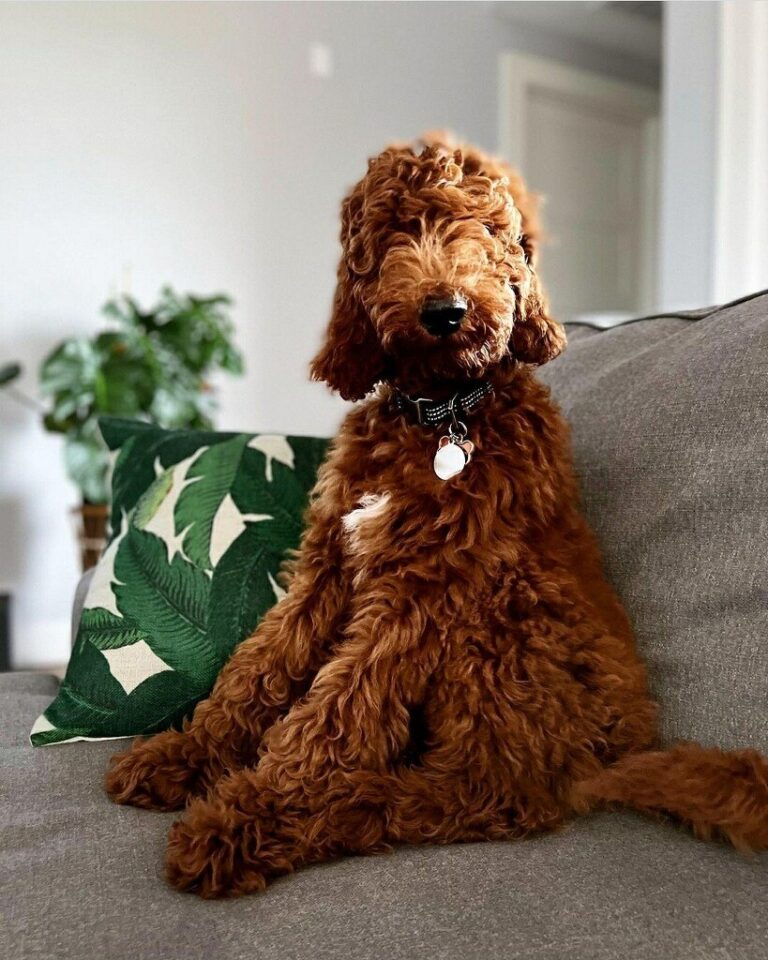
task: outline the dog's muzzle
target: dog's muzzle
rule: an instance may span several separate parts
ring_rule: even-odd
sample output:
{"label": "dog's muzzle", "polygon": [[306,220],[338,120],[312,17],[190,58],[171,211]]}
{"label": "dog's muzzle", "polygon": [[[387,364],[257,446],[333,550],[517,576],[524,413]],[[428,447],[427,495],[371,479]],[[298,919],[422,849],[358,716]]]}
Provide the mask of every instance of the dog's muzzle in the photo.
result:
{"label": "dog's muzzle", "polygon": [[467,310],[467,303],[465,299],[457,295],[449,298],[426,298],[420,314],[420,322],[431,335],[439,337],[446,337],[460,329]]}

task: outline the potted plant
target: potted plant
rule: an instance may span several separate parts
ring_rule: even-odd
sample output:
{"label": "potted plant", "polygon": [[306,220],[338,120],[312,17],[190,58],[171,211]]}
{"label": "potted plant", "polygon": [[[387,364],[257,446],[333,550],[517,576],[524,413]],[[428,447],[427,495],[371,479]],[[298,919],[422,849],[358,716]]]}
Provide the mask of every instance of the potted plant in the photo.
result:
{"label": "potted plant", "polygon": [[[104,543],[108,513],[107,452],[96,423],[100,415],[133,417],[171,428],[211,428],[216,402],[208,377],[220,369],[237,375],[243,371],[242,356],[233,343],[233,327],[229,316],[230,298],[222,294],[205,297],[178,294],[166,286],[152,309],[144,310],[128,295],[107,302],[102,311],[112,324],[91,338],[71,338],[62,342],[44,359],[40,371],[40,391],[45,400],[44,428],[65,435],[65,463],[68,475],[81,492],[82,504],[73,511],[79,518],[83,570],[96,563]],[[17,378],[21,368],[11,363],[0,370],[0,386]]]}

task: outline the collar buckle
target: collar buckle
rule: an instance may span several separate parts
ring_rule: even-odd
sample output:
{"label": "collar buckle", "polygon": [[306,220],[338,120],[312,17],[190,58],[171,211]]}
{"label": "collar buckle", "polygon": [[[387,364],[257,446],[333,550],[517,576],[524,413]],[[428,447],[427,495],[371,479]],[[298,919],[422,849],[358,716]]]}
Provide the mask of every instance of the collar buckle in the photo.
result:
{"label": "collar buckle", "polygon": [[430,399],[424,397],[414,398],[404,395],[415,410],[417,423],[420,425],[424,425],[428,423],[425,408],[421,405],[431,403]]}

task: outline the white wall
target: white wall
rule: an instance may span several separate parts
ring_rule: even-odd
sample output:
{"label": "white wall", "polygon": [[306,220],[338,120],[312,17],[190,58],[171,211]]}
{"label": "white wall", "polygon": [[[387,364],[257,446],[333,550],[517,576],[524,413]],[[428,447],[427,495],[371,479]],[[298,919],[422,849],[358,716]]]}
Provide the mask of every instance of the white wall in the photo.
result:
{"label": "white wall", "polygon": [[665,4],[663,68],[663,163],[660,269],[662,307],[695,307],[725,301],[768,287],[768,20],[768,3],[738,0],[722,3],[677,1]]}
{"label": "white wall", "polygon": [[714,301],[723,302],[753,291],[768,288],[768,3],[746,1],[723,4],[719,27],[720,51],[718,79],[720,87],[715,198]]}
{"label": "white wall", "polygon": [[718,45],[719,3],[695,0],[666,3],[664,13],[664,50],[662,62],[662,108],[661,245],[659,287],[660,303],[665,308],[697,307],[709,303],[712,295],[711,280],[714,268],[714,244],[715,210],[712,198],[716,174],[716,143],[718,118],[718,86],[719,52]]}
{"label": "white wall", "polygon": [[[523,49],[631,79],[647,71],[626,57],[605,56],[596,64],[594,47],[499,20],[487,3],[159,3],[2,3],[0,12],[0,359],[20,358],[29,368],[23,386],[34,392],[36,364],[60,337],[95,330],[99,305],[129,277],[133,293],[150,299],[163,282],[199,292],[226,290],[237,299],[238,337],[248,360],[247,378],[223,382],[221,427],[330,434],[344,407],[305,376],[326,319],[335,269],[338,203],[345,189],[363,172],[365,158],[389,140],[412,137],[429,128],[448,126],[490,148],[496,143],[496,56],[500,49]],[[60,467],[60,440],[43,434],[33,414],[0,395],[0,582],[15,592],[15,663],[20,666],[64,662],[68,649],[67,619],[78,562],[66,510],[77,500]],[[330,45],[336,66],[332,77],[323,80],[308,73],[308,46],[315,40]]]}

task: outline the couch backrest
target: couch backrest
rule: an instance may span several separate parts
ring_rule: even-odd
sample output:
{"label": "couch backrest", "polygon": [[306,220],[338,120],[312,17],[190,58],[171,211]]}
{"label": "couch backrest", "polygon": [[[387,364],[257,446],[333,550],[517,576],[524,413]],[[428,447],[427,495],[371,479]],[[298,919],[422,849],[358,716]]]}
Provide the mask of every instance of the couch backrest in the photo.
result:
{"label": "couch backrest", "polygon": [[630,613],[641,649],[649,665],[653,693],[661,705],[662,735],[666,741],[683,738],[730,747],[749,744],[768,752],[768,291],[719,308],[640,319],[606,330],[571,325],[567,352],[540,372],[571,422],[575,455],[586,513],[603,546],[607,571]]}

